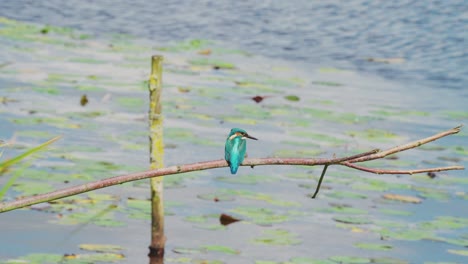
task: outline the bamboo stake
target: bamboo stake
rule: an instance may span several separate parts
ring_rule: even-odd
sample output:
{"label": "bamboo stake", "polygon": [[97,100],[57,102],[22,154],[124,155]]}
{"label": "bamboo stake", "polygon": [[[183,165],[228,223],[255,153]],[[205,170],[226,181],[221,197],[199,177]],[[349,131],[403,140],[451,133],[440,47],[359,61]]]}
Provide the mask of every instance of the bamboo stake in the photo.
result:
{"label": "bamboo stake", "polygon": [[[156,55],[152,56],[151,69],[151,74],[149,80],[149,87],[150,99],[149,103],[150,155],[150,167],[152,170],[159,169],[164,167],[163,162],[164,148],[163,150],[163,118],[161,114],[161,109],[162,109],[160,100],[162,88],[162,67],[163,57]],[[164,216],[163,193],[163,177],[150,178],[151,188],[151,203],[152,207],[151,236],[151,243],[149,247],[150,250],[149,257],[162,258],[164,255],[165,239],[164,232]]]}

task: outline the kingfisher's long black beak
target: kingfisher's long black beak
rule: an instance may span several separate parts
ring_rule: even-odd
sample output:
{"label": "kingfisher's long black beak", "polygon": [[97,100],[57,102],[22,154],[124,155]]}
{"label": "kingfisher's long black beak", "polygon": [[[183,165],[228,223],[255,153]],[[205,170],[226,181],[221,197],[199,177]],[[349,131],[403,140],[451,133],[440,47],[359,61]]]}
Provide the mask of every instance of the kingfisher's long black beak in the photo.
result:
{"label": "kingfisher's long black beak", "polygon": [[258,139],[247,134],[244,135],[244,136],[250,139],[257,140],[258,140]]}

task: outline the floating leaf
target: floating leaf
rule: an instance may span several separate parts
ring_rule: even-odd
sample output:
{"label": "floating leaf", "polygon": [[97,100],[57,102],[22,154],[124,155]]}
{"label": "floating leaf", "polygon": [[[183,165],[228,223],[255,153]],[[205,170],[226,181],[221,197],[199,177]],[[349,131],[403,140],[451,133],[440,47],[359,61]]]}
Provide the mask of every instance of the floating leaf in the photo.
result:
{"label": "floating leaf", "polygon": [[274,229],[270,230],[264,230],[263,235],[255,239],[254,238],[254,243],[258,244],[269,245],[284,245],[282,246],[299,244],[302,242],[297,236],[297,235],[290,232],[284,229]]}
{"label": "floating leaf", "polygon": [[314,259],[307,257],[294,257],[289,260],[288,264],[336,264],[336,262],[328,260],[320,260]]}
{"label": "floating leaf", "polygon": [[367,58],[366,60],[369,62],[385,63],[388,64],[400,64],[405,62],[405,59],[403,58]]}
{"label": "floating leaf", "polygon": [[257,103],[259,103],[263,101],[265,99],[269,97],[272,97],[270,96],[260,96],[258,95],[250,98]]}
{"label": "floating leaf", "polygon": [[273,155],[273,156],[278,157],[299,157],[310,158],[318,156],[324,153],[324,151],[320,149],[299,149],[295,148],[297,149],[288,149],[276,150]]}
{"label": "floating leaf", "polygon": [[232,183],[245,184],[249,184],[249,185],[261,183],[264,183],[271,182],[279,180],[270,176],[258,175],[241,175],[234,177],[230,176],[224,177],[216,177],[216,180],[224,182]]}
{"label": "floating leaf", "polygon": [[92,58],[78,57],[80,58],[72,58],[68,60],[71,62],[79,63],[94,64],[105,64],[109,62],[103,60]]}
{"label": "floating leaf", "polygon": [[370,263],[371,261],[371,260],[367,258],[360,257],[346,256],[332,256],[334,257],[330,257],[329,259],[337,262],[343,264],[353,264]]}
{"label": "floating leaf", "polygon": [[468,256],[468,250],[460,250],[448,249],[447,252],[450,252],[448,253],[464,256]]}
{"label": "floating leaf", "polygon": [[226,122],[228,122],[236,124],[256,125],[258,122],[259,121],[254,119],[243,117],[225,117],[224,120]]}
{"label": "floating leaf", "polygon": [[204,200],[217,202],[224,201],[232,201],[235,199],[233,195],[226,194],[222,193],[209,193],[205,194],[201,194],[197,195],[198,198]]}
{"label": "floating leaf", "polygon": [[468,148],[466,148],[466,149],[460,146],[456,146],[458,147],[455,147],[455,152],[460,155],[463,155],[468,156]]}
{"label": "floating leaf", "polygon": [[126,208],[122,208],[122,210],[129,216],[127,217],[138,219],[142,219],[146,220],[151,219],[151,202],[148,200],[132,199],[128,199]]}
{"label": "floating leaf", "polygon": [[193,248],[188,248],[177,247],[172,249],[172,250],[174,253],[183,254],[199,254],[204,253],[204,251],[203,249]]}
{"label": "floating leaf", "polygon": [[353,137],[363,138],[372,141],[387,141],[396,139],[400,138],[396,134],[391,132],[382,130],[374,129],[366,129],[368,130],[360,131],[350,131],[346,133],[350,136]]}
{"label": "floating leaf", "polygon": [[50,192],[54,190],[53,186],[49,183],[45,182],[34,182],[28,181],[30,182],[17,182],[13,187],[14,190],[19,192],[24,196],[28,196],[45,193]]}
{"label": "floating leaf", "polygon": [[215,69],[233,69],[237,68],[234,65],[234,64],[221,61],[217,60],[208,59],[204,58],[199,58],[201,59],[195,59],[189,60],[189,63],[200,66],[212,66],[214,70]]}
{"label": "floating leaf", "polygon": [[284,97],[285,99],[289,101],[293,101],[295,102],[300,100],[300,98],[298,96],[294,95],[288,95]]}
{"label": "floating leaf", "polygon": [[468,111],[444,111],[443,113],[445,116],[455,120],[467,120],[468,118]]}
{"label": "floating leaf", "polygon": [[419,228],[403,228],[403,227],[399,229],[388,229],[384,228],[379,231],[380,235],[385,238],[388,238],[401,240],[418,241],[422,239],[432,239],[432,241],[435,237],[432,231],[428,230],[424,230]]}
{"label": "floating leaf", "polygon": [[458,229],[468,227],[468,220],[467,218],[448,216],[438,216],[435,220],[428,222],[424,222],[420,223],[419,227],[425,229],[431,230],[438,229]]}
{"label": "floating leaf", "polygon": [[221,214],[220,217],[220,222],[223,226],[227,226],[228,225],[236,222],[241,221],[240,219],[232,217],[232,216],[225,214]]}
{"label": "floating leaf", "polygon": [[117,97],[117,102],[121,105],[127,108],[142,108],[140,107],[144,105],[144,103],[143,99],[139,98],[131,97],[119,97],[118,99]]}
{"label": "floating leaf", "polygon": [[333,220],[337,222],[348,224],[358,224],[356,225],[365,224],[369,224],[373,222],[367,217],[359,217],[341,216],[335,216],[337,217],[333,217]]}
{"label": "floating leaf", "polygon": [[385,199],[389,200],[393,200],[408,203],[421,203],[422,201],[421,199],[413,196],[404,195],[394,194],[384,194],[382,197]]}
{"label": "floating leaf", "polygon": [[[371,263],[388,264],[409,264],[410,262],[403,260],[393,258],[389,257],[378,257],[376,258],[371,258]],[[430,263],[426,263],[424,264],[428,264]]]}
{"label": "floating leaf", "polygon": [[342,84],[334,82],[326,81],[316,81],[312,82],[312,84],[326,86],[336,86],[334,87],[342,86]]}
{"label": "floating leaf", "polygon": [[121,246],[117,245],[96,244],[80,244],[79,247],[80,249],[89,251],[100,252],[109,252],[113,253],[121,251],[123,249]]}
{"label": "floating leaf", "polygon": [[363,209],[355,208],[349,206],[337,204],[330,204],[332,208],[328,208],[319,210],[319,211],[324,212],[332,213],[351,214],[367,214],[367,211]]}
{"label": "floating leaf", "polygon": [[87,105],[89,101],[88,100],[88,96],[87,98],[86,94],[83,94],[81,97],[80,101],[80,105],[83,106]]}
{"label": "floating leaf", "polygon": [[384,251],[391,250],[393,247],[390,245],[380,244],[362,243],[358,243],[354,244],[356,247],[364,249],[376,250],[380,250]]}
{"label": "floating leaf", "polygon": [[366,199],[367,197],[367,195],[359,193],[346,191],[334,191],[336,192],[332,192],[325,194],[328,197],[340,199]]}
{"label": "floating leaf", "polygon": [[56,95],[60,94],[60,92],[58,88],[54,87],[34,87],[33,90],[40,93],[43,93],[51,95]]}
{"label": "floating leaf", "polygon": [[248,207],[239,207],[229,210],[236,214],[241,215],[253,222],[260,225],[270,225],[274,223],[279,223],[284,222],[290,219],[290,216],[282,214],[278,214],[273,211],[269,209],[264,208]]}
{"label": "floating leaf", "polygon": [[82,254],[67,254],[63,255],[53,254],[42,254],[30,254],[24,257],[19,258],[17,262],[12,261],[6,263],[71,263],[69,264],[76,263],[87,263],[108,262],[106,263],[120,261],[126,257],[122,254],[112,253]]}
{"label": "floating leaf", "polygon": [[216,245],[206,245],[201,247],[202,248],[208,251],[218,252],[228,254],[237,255],[241,253],[239,251],[226,246]]}

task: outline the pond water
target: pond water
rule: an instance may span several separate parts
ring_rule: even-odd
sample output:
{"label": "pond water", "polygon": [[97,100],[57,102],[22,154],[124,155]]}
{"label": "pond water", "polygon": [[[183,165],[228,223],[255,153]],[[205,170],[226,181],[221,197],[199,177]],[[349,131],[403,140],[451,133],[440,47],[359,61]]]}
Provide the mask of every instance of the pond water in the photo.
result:
{"label": "pond water", "polygon": [[[289,5],[271,4],[200,2],[191,6],[169,3],[152,6],[140,1],[114,3],[103,1],[1,1],[0,15],[35,24],[0,18],[0,95],[6,102],[0,106],[0,140],[16,137],[15,146],[4,149],[3,160],[59,134],[64,137],[47,151],[0,176],[0,186],[16,173],[22,174],[3,199],[44,192],[128,172],[140,171],[148,168],[147,131],[147,79],[151,54],[165,55],[163,101],[164,107],[165,165],[171,165],[223,158],[224,139],[231,127],[241,127],[260,140],[248,142],[249,157],[331,157],[398,145],[454,127],[467,121],[466,59],[460,27],[466,19],[466,7],[460,2],[422,4],[402,1],[377,6],[363,1],[316,3],[293,1]],[[374,175],[339,167],[330,169],[318,198],[312,201],[308,196],[314,189],[321,168],[261,166],[254,169],[242,166],[234,177],[227,168],[167,177],[165,181],[167,253],[166,263],[312,263],[364,263],[371,261],[383,263],[466,262],[468,236],[467,187],[466,171],[440,172],[435,180],[423,175],[402,176]],[[104,262],[145,263],[149,239],[148,182],[141,181],[65,199],[60,203],[44,205],[0,215],[0,263],[15,259],[35,259],[32,263],[51,263],[64,254],[80,254],[86,257],[104,257],[93,251],[80,249],[81,244],[111,244],[117,247]],[[373,162],[365,166],[394,169],[405,169],[468,164],[467,133],[463,129],[460,134],[446,138],[420,149],[398,154],[397,158]],[[384,199],[383,194],[409,195],[421,199],[421,204],[402,203]],[[217,220],[222,212],[244,220],[224,228]],[[90,100],[84,107],[79,104],[82,94]],[[250,97],[266,96],[258,105]]]}
{"label": "pond water", "polygon": [[[404,0],[377,2],[361,0],[320,2],[303,0],[258,2],[254,1],[241,2],[221,1],[159,1],[152,3],[143,0],[129,1],[107,1],[77,0],[65,1],[55,0],[45,1],[6,0],[0,2],[0,15],[21,20],[75,28],[96,34],[122,33],[134,35],[157,42],[180,41],[188,39],[209,39],[222,41],[226,45],[232,46],[270,57],[303,62],[314,65],[330,65],[355,71],[368,72],[406,83],[445,89],[463,90],[466,97],[468,55],[465,45],[468,6],[465,1],[408,1]],[[370,63],[367,58],[402,58],[406,62],[393,66]]]}

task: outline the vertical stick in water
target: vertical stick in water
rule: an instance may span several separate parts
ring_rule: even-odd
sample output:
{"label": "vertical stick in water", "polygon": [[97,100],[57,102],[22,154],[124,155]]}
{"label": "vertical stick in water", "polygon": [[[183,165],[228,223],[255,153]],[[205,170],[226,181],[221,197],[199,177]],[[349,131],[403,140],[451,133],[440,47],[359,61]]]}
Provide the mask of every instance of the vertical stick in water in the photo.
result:
{"label": "vertical stick in water", "polygon": [[[163,156],[164,152],[163,145],[163,118],[161,114],[161,104],[160,100],[162,88],[162,68],[163,56],[156,55],[152,56],[151,73],[149,80],[150,103],[149,116],[149,123],[150,133],[149,137],[150,141],[150,168],[152,169],[163,168]],[[163,177],[150,178],[151,184],[152,221],[151,230],[151,234],[150,257],[162,258],[164,254],[165,239],[164,232],[164,217],[163,194]]]}

